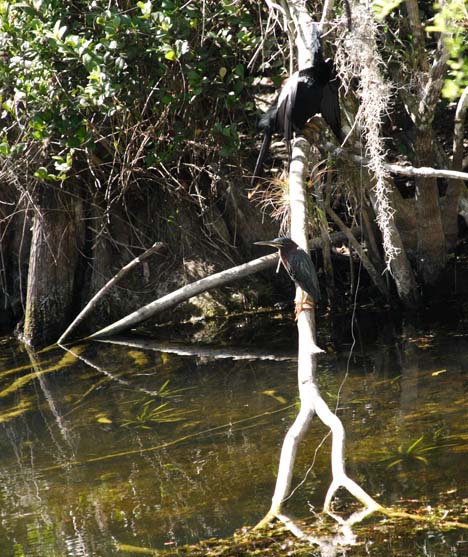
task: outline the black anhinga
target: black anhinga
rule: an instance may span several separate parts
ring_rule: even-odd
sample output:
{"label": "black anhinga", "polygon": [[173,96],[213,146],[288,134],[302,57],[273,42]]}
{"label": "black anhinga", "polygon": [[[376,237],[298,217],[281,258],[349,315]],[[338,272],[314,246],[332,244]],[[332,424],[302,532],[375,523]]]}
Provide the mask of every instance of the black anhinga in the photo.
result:
{"label": "black anhinga", "polygon": [[[264,245],[274,247],[278,249],[281,262],[291,278],[302,290],[316,302],[320,300],[320,290],[316,271],[313,263],[308,253],[301,248],[291,239],[287,237],[279,237],[274,240],[255,242],[255,245]],[[303,306],[308,300],[302,300],[296,307],[296,317],[302,311]]]}
{"label": "black anhinga", "polygon": [[275,104],[260,118],[259,127],[264,133],[264,137],[253,175],[251,185],[255,185],[257,178],[261,175],[264,159],[268,151],[273,133],[281,133],[286,141],[288,152],[288,159],[292,158],[290,142],[294,131],[302,131],[310,118],[316,114],[321,113],[323,117],[339,141],[342,142],[341,121],[338,90],[340,84],[331,60],[324,61],[321,42],[321,33],[318,25],[314,23],[312,27],[312,38],[311,42],[312,56],[312,66],[294,73],[287,81],[280,93]]}

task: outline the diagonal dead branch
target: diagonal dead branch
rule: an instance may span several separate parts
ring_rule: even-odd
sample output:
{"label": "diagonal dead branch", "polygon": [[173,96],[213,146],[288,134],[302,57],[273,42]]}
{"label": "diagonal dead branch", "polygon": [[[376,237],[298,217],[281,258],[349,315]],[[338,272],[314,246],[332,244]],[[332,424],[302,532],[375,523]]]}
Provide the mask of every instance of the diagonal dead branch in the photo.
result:
{"label": "diagonal dead branch", "polygon": [[152,246],[139,256],[135,258],[127,264],[104,285],[91,299],[88,303],[63,333],[56,343],[61,344],[64,340],[71,332],[96,306],[99,300],[125,275],[136,266],[154,253],[158,251],[163,247],[163,243],[159,242],[155,242]]}
{"label": "diagonal dead branch", "polygon": [[214,274],[199,280],[176,290],[156,300],[134,312],[89,336],[88,338],[97,338],[116,334],[135,325],[161,311],[167,310],[192,297],[198,295],[211,289],[221,286],[272,266],[277,262],[278,257],[275,253],[251,261],[247,263]]}

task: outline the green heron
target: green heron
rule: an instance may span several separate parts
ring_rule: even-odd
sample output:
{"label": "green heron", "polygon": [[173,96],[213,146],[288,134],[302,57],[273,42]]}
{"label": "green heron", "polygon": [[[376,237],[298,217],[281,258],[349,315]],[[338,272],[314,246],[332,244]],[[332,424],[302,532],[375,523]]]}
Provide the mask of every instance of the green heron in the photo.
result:
{"label": "green heron", "polygon": [[259,153],[251,183],[252,188],[261,174],[264,159],[270,146],[272,135],[280,132],[284,137],[287,146],[289,159],[291,158],[291,149],[290,142],[294,131],[302,132],[306,126],[306,122],[314,115],[320,113],[341,144],[342,139],[340,110],[338,90],[339,82],[332,60],[324,60],[322,50],[320,29],[316,24],[312,24],[311,55],[312,65],[291,75],[283,87],[274,105],[260,118],[259,127],[264,133],[264,139]]}
{"label": "green heron", "polygon": [[274,247],[278,249],[281,262],[291,278],[306,294],[306,299],[301,300],[296,306],[296,319],[300,312],[304,309],[304,305],[308,302],[307,295],[311,297],[314,302],[320,301],[320,292],[318,280],[315,267],[308,253],[301,248],[291,239],[287,237],[279,237],[274,240],[255,242],[255,245],[262,245]]}

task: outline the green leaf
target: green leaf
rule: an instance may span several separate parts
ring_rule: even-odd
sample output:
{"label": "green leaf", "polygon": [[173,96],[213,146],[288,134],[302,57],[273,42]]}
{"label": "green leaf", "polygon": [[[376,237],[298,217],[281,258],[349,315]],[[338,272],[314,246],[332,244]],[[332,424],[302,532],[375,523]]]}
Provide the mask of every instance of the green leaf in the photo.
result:
{"label": "green leaf", "polygon": [[143,16],[147,17],[151,15],[152,9],[152,4],[151,0],[146,1],[148,2],[143,2],[141,1],[137,2],[137,6],[141,11]]}
{"label": "green leaf", "polygon": [[424,434],[417,439],[406,449],[406,453],[409,454],[421,443],[424,437]]}
{"label": "green leaf", "polygon": [[402,3],[403,0],[374,0],[372,3],[372,9],[374,12],[377,20],[383,20]]}
{"label": "green leaf", "polygon": [[393,468],[395,466],[403,462],[403,459],[398,459],[394,461],[387,466],[387,469]]}
{"label": "green leaf", "polygon": [[53,31],[53,36],[58,39],[61,40],[63,36],[67,29],[67,26],[61,26],[61,24],[60,20],[57,20],[54,26]]}
{"label": "green leaf", "polygon": [[56,175],[49,173],[49,171],[44,167],[40,167],[34,172],[34,176],[39,179],[47,181],[63,181],[64,177],[66,177],[67,176],[61,175]]}

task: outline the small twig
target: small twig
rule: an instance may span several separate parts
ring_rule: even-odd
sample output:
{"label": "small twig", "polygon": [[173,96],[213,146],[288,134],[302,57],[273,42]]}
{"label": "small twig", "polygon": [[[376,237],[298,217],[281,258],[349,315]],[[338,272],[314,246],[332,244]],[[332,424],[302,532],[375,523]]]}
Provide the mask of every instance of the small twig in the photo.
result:
{"label": "small twig", "polygon": [[155,252],[160,250],[163,245],[163,242],[156,242],[142,254],[135,258],[127,264],[106,283],[91,299],[83,309],[72,322],[57,341],[57,344],[61,344],[70,333],[89,313],[97,304],[97,303],[112,287],[115,284],[126,274],[132,269]]}

